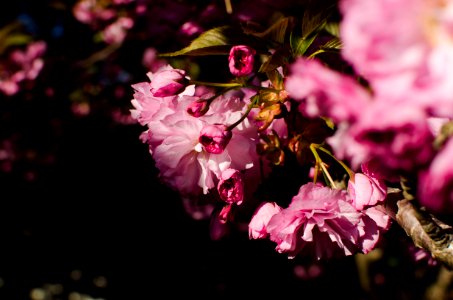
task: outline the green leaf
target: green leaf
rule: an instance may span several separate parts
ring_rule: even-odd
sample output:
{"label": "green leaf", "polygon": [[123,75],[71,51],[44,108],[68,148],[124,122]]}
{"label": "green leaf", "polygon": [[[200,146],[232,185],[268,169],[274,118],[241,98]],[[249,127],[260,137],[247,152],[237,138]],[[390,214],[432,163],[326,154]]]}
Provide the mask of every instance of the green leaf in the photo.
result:
{"label": "green leaf", "polygon": [[262,32],[257,32],[250,29],[245,29],[245,33],[264,39],[269,39],[280,44],[284,43],[288,30],[292,28],[293,19],[290,17],[281,18],[269,27],[269,28]]}
{"label": "green leaf", "polygon": [[333,36],[338,38],[340,37],[340,33],[339,24],[338,22],[329,22],[324,25],[324,30],[326,31]]}
{"label": "green leaf", "polygon": [[260,51],[261,47],[255,38],[247,35],[241,30],[228,26],[223,26],[208,30],[192,41],[189,46],[177,51],[173,52],[160,54],[161,57],[171,57],[185,55],[195,56],[210,55],[228,55],[232,46],[237,45],[248,45],[254,48],[255,50]]}
{"label": "green leaf", "polygon": [[290,42],[292,51],[294,56],[301,56],[305,54],[307,50],[316,38],[318,34],[317,33],[313,33],[312,35],[305,38],[297,37],[293,35],[291,35],[291,37]]}
{"label": "green leaf", "polygon": [[274,70],[283,65],[287,63],[287,60],[290,54],[288,49],[284,48],[281,48],[276,51],[263,63],[258,71],[259,72],[268,72]]}
{"label": "green leaf", "polygon": [[8,47],[13,46],[19,46],[28,44],[32,39],[31,36],[24,34],[15,34],[13,35],[7,36],[2,44],[0,44],[0,54],[4,52]]}
{"label": "green leaf", "polygon": [[281,74],[276,70],[275,69],[267,72],[266,73],[266,74],[272,84],[274,88],[278,89],[282,89],[283,87],[283,78]]}
{"label": "green leaf", "polygon": [[5,39],[4,44],[7,46],[5,47],[12,46],[19,46],[28,44],[32,39],[31,36],[24,34],[15,34],[9,36]]}
{"label": "green leaf", "polygon": [[0,41],[4,41],[9,34],[10,34],[21,27],[21,23],[19,22],[14,22],[7,25],[0,29]]}
{"label": "green leaf", "polygon": [[325,27],[329,18],[332,14],[332,10],[327,8],[318,12],[309,11],[309,10],[305,11],[302,18],[301,28],[302,38],[306,39],[315,32]]}
{"label": "green leaf", "polygon": [[0,54],[2,54],[9,46],[26,44],[31,38],[28,36],[24,34],[13,34],[13,32],[21,28],[21,23],[19,22],[14,22],[7,25],[0,29]]}
{"label": "green leaf", "polygon": [[335,37],[328,41],[323,45],[316,51],[309,55],[312,58],[320,54],[328,52],[335,53],[339,52],[342,46],[342,43],[340,39]]}
{"label": "green leaf", "polygon": [[340,50],[342,46],[342,43],[340,39],[336,37],[333,38],[324,44],[321,48],[327,50],[331,50],[333,49]]}

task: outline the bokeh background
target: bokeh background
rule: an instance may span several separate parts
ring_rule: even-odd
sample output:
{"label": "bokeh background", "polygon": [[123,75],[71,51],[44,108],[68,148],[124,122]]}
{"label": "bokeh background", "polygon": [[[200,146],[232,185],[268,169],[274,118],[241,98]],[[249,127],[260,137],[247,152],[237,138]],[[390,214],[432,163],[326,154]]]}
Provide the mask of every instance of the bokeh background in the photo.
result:
{"label": "bokeh background", "polygon": [[[233,230],[218,240],[211,239],[208,219],[196,220],[187,211],[176,193],[159,183],[152,159],[146,146],[138,138],[143,129],[129,117],[134,83],[148,80],[145,73],[165,62],[153,56],[157,52],[167,52],[179,49],[204,30],[215,26],[247,21],[266,24],[276,12],[296,15],[312,1],[232,1],[233,14],[228,13],[225,1],[146,1],[102,1],[14,0],[0,11],[0,80],[8,79],[10,63],[9,53],[15,49],[23,49],[32,42],[45,41],[46,50],[42,57],[44,64],[36,79],[19,82],[19,90],[12,94],[0,93],[0,299],[11,300],[167,299],[177,297],[190,297],[215,299],[288,297],[310,299],[329,299],[335,297],[350,299],[426,299],[442,268],[413,260],[408,251],[408,238],[400,228],[394,226],[387,234],[383,252],[379,249],[367,256],[348,257],[326,262],[315,262],[300,258],[290,260],[274,250],[275,245],[268,241],[250,241],[245,230]],[[176,66],[185,66],[192,75],[213,80],[222,79],[227,65],[226,57],[180,58],[170,61]],[[106,34],[106,27],[125,16],[134,22],[114,32],[112,40]],[[91,14],[82,21],[76,17],[76,5],[89,2],[94,8]],[[105,10],[110,11],[110,18],[95,14]]]}

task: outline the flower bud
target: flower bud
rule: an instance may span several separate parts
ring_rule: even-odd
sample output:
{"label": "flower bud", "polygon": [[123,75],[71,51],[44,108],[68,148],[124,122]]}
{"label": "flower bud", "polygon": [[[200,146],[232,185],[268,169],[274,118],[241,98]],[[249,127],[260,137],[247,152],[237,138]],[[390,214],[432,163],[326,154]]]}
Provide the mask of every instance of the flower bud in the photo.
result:
{"label": "flower bud", "polygon": [[219,182],[217,186],[217,189],[221,199],[226,202],[230,204],[236,203],[238,206],[242,203],[244,196],[244,184],[243,180],[242,175],[238,170],[230,168],[223,171]]}
{"label": "flower bud", "polygon": [[229,55],[229,67],[230,71],[233,75],[238,77],[243,76],[249,75],[253,70],[254,60],[254,55],[257,53],[254,49],[244,45],[238,45],[240,46],[235,46],[231,48]]}
{"label": "flower bud", "polygon": [[199,141],[204,147],[207,152],[215,154],[219,154],[223,152],[230,140],[232,136],[232,131],[226,130],[226,126],[221,124],[216,124],[214,125],[210,125],[206,126],[202,129],[200,134]]}
{"label": "flower bud", "polygon": [[192,116],[197,118],[203,116],[209,109],[208,101],[204,100],[198,100],[194,101],[188,106],[187,111]]}
{"label": "flower bud", "polygon": [[185,75],[185,71],[183,70],[169,68],[161,69],[154,74],[151,83],[151,93],[156,97],[164,97],[176,95],[180,93],[185,89],[189,82]]}

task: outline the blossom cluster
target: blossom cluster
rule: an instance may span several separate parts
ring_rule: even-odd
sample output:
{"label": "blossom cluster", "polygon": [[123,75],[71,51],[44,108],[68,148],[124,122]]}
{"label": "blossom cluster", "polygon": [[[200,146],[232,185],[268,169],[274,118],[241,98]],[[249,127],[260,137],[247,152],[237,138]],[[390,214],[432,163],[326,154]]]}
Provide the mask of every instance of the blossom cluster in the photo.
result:
{"label": "blossom cluster", "polygon": [[[243,25],[242,31],[231,36],[226,28],[216,28],[203,32],[187,47],[175,52],[164,53],[163,57],[220,54],[225,56],[225,65],[215,68],[228,68],[231,78],[226,82],[198,81],[185,71],[168,64],[148,73],[149,81],[134,84],[131,114],[146,129],[139,138],[148,145],[162,181],[180,193],[183,198],[194,203],[205,196],[213,207],[208,213],[222,224],[235,223],[248,209],[248,234],[251,239],[268,239],[276,244],[276,250],[291,257],[308,255],[318,259],[369,252],[375,249],[393,222],[388,208],[389,194],[406,190],[409,179],[414,202],[434,213],[450,213],[453,207],[452,188],[453,169],[448,162],[453,152],[453,141],[450,137],[453,114],[453,92],[451,27],[453,6],[451,1],[404,0],[386,1],[341,0],[334,9],[340,20],[329,15],[319,19],[319,14],[306,12],[304,18],[282,17],[269,27],[258,30]],[[277,183],[286,180],[295,184],[290,191],[282,191],[286,187]]]}

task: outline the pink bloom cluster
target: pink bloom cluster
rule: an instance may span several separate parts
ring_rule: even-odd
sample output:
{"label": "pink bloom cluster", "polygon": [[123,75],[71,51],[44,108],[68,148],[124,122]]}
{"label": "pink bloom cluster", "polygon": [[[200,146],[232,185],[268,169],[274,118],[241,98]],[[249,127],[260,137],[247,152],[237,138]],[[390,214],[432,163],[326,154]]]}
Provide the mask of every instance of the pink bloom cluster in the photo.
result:
{"label": "pink bloom cluster", "polygon": [[134,2],[136,0],[118,0],[108,1],[86,0],[80,0],[73,6],[73,14],[78,21],[89,25],[94,29],[101,30],[101,39],[108,44],[118,43],[119,44],[123,42],[127,34],[128,30],[134,26],[134,20],[129,16],[121,12],[121,8],[124,6]]}
{"label": "pink bloom cluster", "polygon": [[15,49],[10,54],[8,60],[0,62],[0,91],[7,95],[14,95],[20,90],[20,86],[23,81],[36,79],[44,65],[43,56],[46,50],[46,43],[42,41],[39,41],[28,44],[25,50]]}
{"label": "pink bloom cluster", "polygon": [[[453,4],[448,1],[408,0],[340,0],[339,12],[342,16],[339,26],[342,47],[338,56],[349,68],[335,68],[316,54],[325,51],[304,50],[295,37],[289,44],[293,52],[269,47],[266,51],[246,44],[232,45],[226,59],[230,73],[235,77],[228,83],[193,82],[185,71],[166,65],[147,73],[150,81],[136,84],[131,115],[148,129],[140,137],[147,143],[163,181],[187,198],[193,199],[208,195],[224,206],[216,216],[222,224],[231,220],[236,206],[253,206],[247,232],[251,239],[269,239],[277,245],[276,250],[291,257],[305,254],[320,259],[371,252],[392,223],[385,207],[388,191],[398,190],[401,178],[415,177],[418,184],[415,192],[417,201],[433,211],[453,210],[453,172],[448,161],[453,152],[453,143],[444,126],[452,126],[453,110],[452,36]],[[270,196],[265,193],[273,181],[297,182],[298,192],[290,196]],[[223,39],[216,40],[211,50],[212,35],[191,45],[209,53],[223,48],[218,45]],[[273,31],[278,26],[259,33],[249,30],[256,37],[277,39],[265,45],[276,45],[285,38]],[[282,178],[271,177],[273,170],[292,170]],[[187,24],[187,30],[196,33],[200,29]],[[308,168],[302,170],[292,166],[293,162]],[[219,38],[221,30],[213,35]],[[316,48],[316,42],[309,47]]]}
{"label": "pink bloom cluster", "polygon": [[[219,194],[221,199],[228,204],[240,204],[243,199],[243,195],[257,180],[258,157],[255,150],[258,137],[257,130],[250,121],[245,120],[239,125],[230,130],[227,126],[236,122],[241,118],[249,102],[249,95],[241,91],[231,91],[216,98],[212,92],[208,89],[191,85],[183,70],[174,69],[168,65],[161,68],[156,73],[148,73],[151,82],[144,82],[133,85],[135,92],[132,102],[134,108],[131,112],[133,117],[141,124],[147,126],[148,130],[142,134],[142,140],[147,143],[163,181],[186,197],[191,197],[210,193]],[[189,108],[206,99],[212,100],[207,111],[202,115],[194,115]],[[246,174],[246,179],[242,179],[242,173]]]}
{"label": "pink bloom cluster", "polygon": [[339,2],[343,17],[340,28],[343,45],[342,55],[369,84],[369,89],[343,74],[329,69],[316,60],[299,59],[292,66],[292,73],[286,80],[286,88],[290,95],[300,103],[299,110],[307,116],[319,115],[330,118],[339,126],[335,135],[328,139],[337,157],[351,161],[353,168],[370,161],[379,161],[388,179],[413,174],[419,177],[419,197],[422,204],[433,210],[441,212],[443,207],[451,209],[453,200],[448,189],[451,171],[445,163],[451,148],[448,144],[436,150],[433,143],[437,134],[430,124],[433,119],[448,120],[453,119],[453,75],[451,71],[453,45],[450,41],[453,3],[446,2],[418,0],[374,1],[345,0]]}

